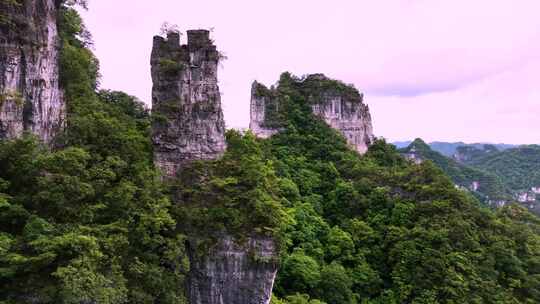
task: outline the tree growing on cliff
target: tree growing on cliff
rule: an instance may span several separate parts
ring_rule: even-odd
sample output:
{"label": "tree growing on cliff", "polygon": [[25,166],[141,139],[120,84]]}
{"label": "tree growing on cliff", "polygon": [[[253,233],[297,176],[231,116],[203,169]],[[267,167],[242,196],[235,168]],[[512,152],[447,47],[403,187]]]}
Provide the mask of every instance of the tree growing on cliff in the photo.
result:
{"label": "tree growing on cliff", "polygon": [[161,36],[166,36],[171,33],[179,34],[180,36],[181,32],[178,25],[176,24],[172,24],[166,21],[167,22],[162,23],[161,27],[159,32]]}

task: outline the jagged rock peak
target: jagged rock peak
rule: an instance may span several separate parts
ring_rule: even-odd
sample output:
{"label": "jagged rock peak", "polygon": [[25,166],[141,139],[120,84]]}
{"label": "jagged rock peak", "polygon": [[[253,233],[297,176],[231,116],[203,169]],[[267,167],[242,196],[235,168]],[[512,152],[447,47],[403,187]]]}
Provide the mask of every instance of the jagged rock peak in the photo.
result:
{"label": "jagged rock peak", "polygon": [[[345,84],[339,81],[331,79],[322,74],[312,74],[300,79],[295,78],[295,86],[311,106],[312,112],[323,120],[331,127],[339,131],[353,148],[361,154],[366,152],[374,137],[372,123],[369,108],[363,101],[363,95],[351,85]],[[280,108],[279,89],[267,88],[256,81],[252,84],[250,108],[250,129],[259,137],[266,138],[277,133],[282,129],[283,123],[280,117]]]}
{"label": "jagged rock peak", "polygon": [[57,28],[58,6],[58,1],[50,0],[28,0],[24,1],[0,1],[0,138],[17,138],[25,131],[31,132],[47,143],[51,142],[64,125],[65,115],[65,105],[62,92],[59,86],[59,37]]}
{"label": "jagged rock peak", "polygon": [[178,169],[185,163],[194,160],[219,158],[225,150],[225,125],[221,105],[221,99],[218,84],[217,72],[220,55],[209,36],[209,30],[188,30],[187,35],[187,44],[181,44],[181,35],[177,32],[169,32],[166,38],[158,36],[154,37],[151,59],[151,73],[153,82],[152,97],[152,110],[155,117],[152,128],[152,136],[154,147],[155,163],[168,176],[174,176]]}

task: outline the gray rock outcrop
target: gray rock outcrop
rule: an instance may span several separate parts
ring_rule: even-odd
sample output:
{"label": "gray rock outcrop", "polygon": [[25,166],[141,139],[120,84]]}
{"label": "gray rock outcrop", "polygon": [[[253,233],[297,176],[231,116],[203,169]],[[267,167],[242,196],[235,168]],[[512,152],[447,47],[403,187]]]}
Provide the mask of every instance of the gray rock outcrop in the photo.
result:
{"label": "gray rock outcrop", "polygon": [[[363,95],[352,87],[328,78],[321,74],[313,74],[298,82],[299,90],[311,106],[313,114],[321,118],[331,127],[339,131],[346,139],[350,146],[361,154],[365,153],[374,138],[371,118],[368,106],[363,103]],[[277,89],[269,89],[260,83],[254,82],[251,90],[250,129],[258,136],[264,138],[274,135],[281,130],[280,113],[280,103]]]}
{"label": "gray rock outcrop", "polygon": [[153,83],[152,96],[152,109],[154,117],[152,138],[154,146],[155,163],[163,172],[167,176],[173,176],[183,163],[194,160],[214,159],[222,155],[226,147],[224,138],[225,126],[221,105],[221,99],[218,85],[217,72],[220,55],[210,38],[208,30],[192,30],[187,32],[188,44],[180,45],[180,33],[172,32],[165,38],[158,36],[154,37],[151,59],[151,71]]}
{"label": "gray rock outcrop", "polygon": [[16,3],[0,0],[0,138],[17,138],[25,131],[31,132],[47,143],[51,142],[64,125],[65,107],[62,91],[59,87],[59,38],[57,28],[58,1],[50,0],[24,0]]}
{"label": "gray rock outcrop", "polygon": [[211,250],[200,257],[195,256],[196,249],[190,248],[191,273],[189,279],[188,299],[191,304],[224,304],[228,303],[243,304],[268,304],[271,298],[273,283],[277,272],[276,251],[274,242],[270,238],[250,237],[244,243],[239,243],[227,235],[218,240]]}
{"label": "gray rock outcrop", "polygon": [[267,88],[263,85],[254,80],[251,90],[250,111],[250,123],[249,128],[256,136],[263,138],[267,138],[279,132],[281,128],[281,121],[279,117],[279,103],[277,100],[277,93],[273,90]]}
{"label": "gray rock outcrop", "polygon": [[[193,30],[187,32],[187,44],[180,45],[180,34],[173,32],[168,34],[167,38],[155,36],[151,60],[153,87],[152,94],[153,114],[152,137],[154,145],[154,161],[168,179],[174,179],[183,168],[189,169],[187,165],[193,160],[210,160],[218,158],[223,154],[226,147],[225,140],[225,126],[222,112],[217,75],[217,71],[220,55],[206,30]],[[191,304],[269,304],[277,268],[276,258],[277,252],[272,238],[255,236],[246,237],[240,242],[225,231],[217,231],[221,235],[214,240],[211,248],[199,248],[197,244],[209,238],[204,232],[188,231],[189,241],[190,272],[188,276],[187,296]]]}

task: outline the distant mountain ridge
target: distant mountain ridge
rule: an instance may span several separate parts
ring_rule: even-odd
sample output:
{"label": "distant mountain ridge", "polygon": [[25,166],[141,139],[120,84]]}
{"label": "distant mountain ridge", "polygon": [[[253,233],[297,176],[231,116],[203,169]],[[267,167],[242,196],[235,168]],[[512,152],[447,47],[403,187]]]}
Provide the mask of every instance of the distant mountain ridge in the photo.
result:
{"label": "distant mountain ridge", "polygon": [[469,191],[482,201],[490,205],[502,206],[509,202],[516,201],[525,206],[535,213],[540,214],[540,145],[526,145],[516,146],[504,144],[466,144],[433,142],[429,144],[420,139],[416,139],[407,146],[400,148],[405,142],[398,142],[400,154],[417,163],[430,160],[440,168],[452,179],[456,186]]}
{"label": "distant mountain ridge", "polygon": [[468,166],[448,157],[433,149],[421,139],[415,139],[409,146],[399,149],[399,152],[407,158],[417,163],[427,160],[431,161],[445,172],[459,188],[468,190],[480,200],[490,204],[501,201],[506,201],[511,199],[511,195],[504,185],[499,177],[486,171]]}
{"label": "distant mountain ridge", "polygon": [[[452,157],[457,151],[457,147],[473,147],[479,149],[483,149],[484,145],[494,146],[499,150],[506,150],[512,148],[518,147],[519,145],[508,144],[500,143],[495,144],[491,143],[475,143],[453,142],[434,141],[427,144],[431,147],[430,148],[448,157]],[[405,148],[410,145],[414,141],[396,141],[392,143],[399,149]]]}
{"label": "distant mountain ridge", "polygon": [[540,145],[525,145],[502,151],[480,151],[474,150],[464,154],[462,153],[458,154],[459,158],[464,158],[463,163],[478,168],[490,171],[500,176],[508,187],[514,191],[528,191],[534,188],[540,188]]}

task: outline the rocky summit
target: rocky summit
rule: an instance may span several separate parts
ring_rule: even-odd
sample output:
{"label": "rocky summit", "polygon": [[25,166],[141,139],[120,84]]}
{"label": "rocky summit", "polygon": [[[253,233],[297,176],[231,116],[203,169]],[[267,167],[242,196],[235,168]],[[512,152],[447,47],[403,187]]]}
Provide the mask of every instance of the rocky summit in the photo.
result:
{"label": "rocky summit", "polygon": [[226,146],[224,137],[225,127],[221,105],[221,99],[218,84],[217,72],[220,54],[209,37],[209,30],[189,30],[187,34],[187,44],[181,45],[180,40],[180,34],[176,32],[169,32],[166,38],[158,36],[154,37],[153,48],[151,58],[151,73],[153,82],[152,97],[153,112],[155,116],[152,128],[152,136],[155,154],[155,164],[168,176],[174,176],[177,170],[183,163],[194,160],[209,159],[214,159],[220,156],[224,151]]}
{"label": "rocky summit", "polygon": [[[331,127],[337,130],[344,136],[351,147],[361,154],[365,153],[374,138],[371,117],[368,106],[363,103],[363,95],[353,87],[327,77],[322,74],[312,74],[297,82],[300,91],[304,93],[304,97],[311,106],[312,113],[322,119]],[[278,89],[269,89],[255,81],[252,86],[251,92],[250,115],[250,129],[259,137],[266,138],[278,132],[283,128],[280,119],[280,111],[282,107]]]}

